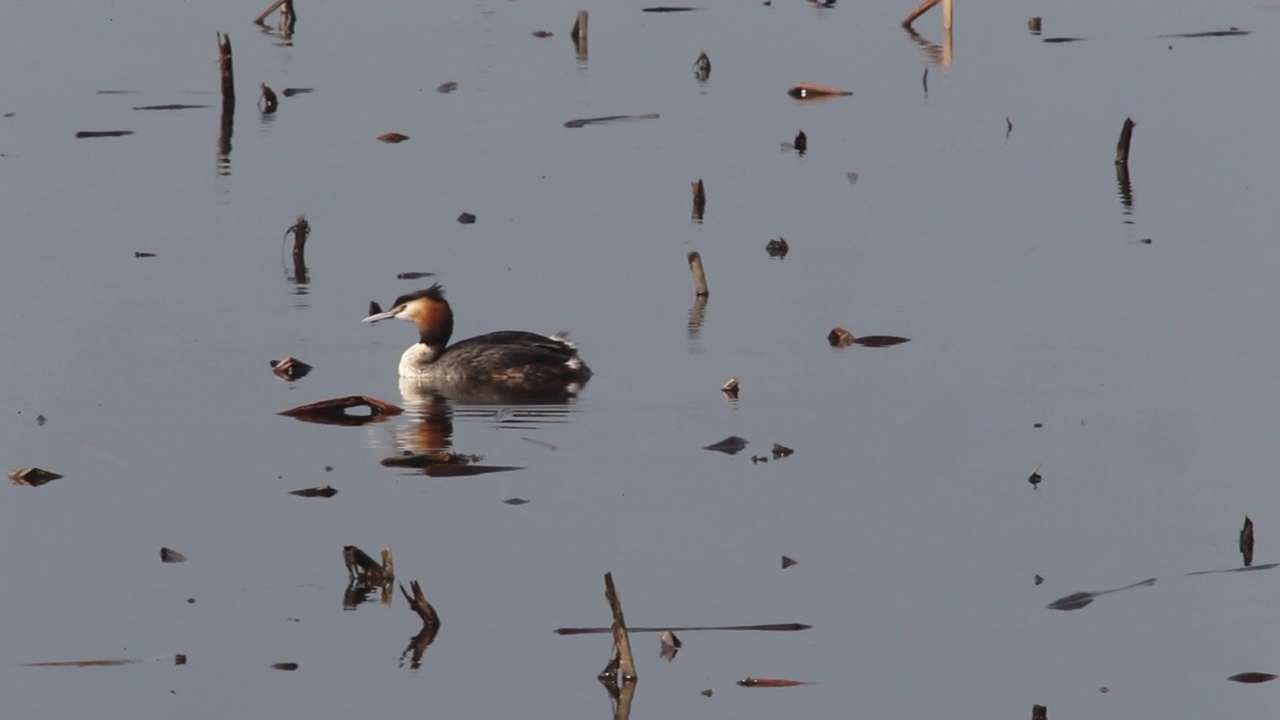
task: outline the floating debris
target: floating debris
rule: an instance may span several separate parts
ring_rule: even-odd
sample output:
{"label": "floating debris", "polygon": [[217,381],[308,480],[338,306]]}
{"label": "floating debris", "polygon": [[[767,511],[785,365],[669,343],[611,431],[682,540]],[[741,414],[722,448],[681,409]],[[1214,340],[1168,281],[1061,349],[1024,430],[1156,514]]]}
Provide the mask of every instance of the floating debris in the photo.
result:
{"label": "floating debris", "polygon": [[753,464],[768,463],[770,459],[766,456],[762,455],[752,455],[751,460]]}
{"label": "floating debris", "polygon": [[[710,699],[713,695],[713,689],[708,688],[701,691],[700,694]],[[765,3],[768,4],[768,2]]]}
{"label": "floating debris", "polygon": [[543,39],[552,37],[554,34],[553,32],[545,30],[532,31],[532,34],[534,37]]}
{"label": "floating debris", "polygon": [[736,454],[744,449],[749,442],[741,437],[735,435],[731,435],[720,441],[708,446],[703,447],[702,449],[719,452],[730,455]]}
{"label": "floating debris", "polygon": [[326,484],[314,487],[290,491],[288,494],[301,497],[313,498],[317,497],[324,498],[331,498],[338,494],[337,490]]}
{"label": "floating debris", "polygon": [[182,563],[187,561],[187,557],[178,551],[163,546],[160,550],[160,556],[163,563]]}
{"label": "floating debris", "polygon": [[468,212],[464,212],[458,216],[457,221],[458,223],[466,225],[473,224],[476,222],[476,216],[473,214]]}
{"label": "floating debris", "polygon": [[782,555],[781,560],[781,569],[785,570],[798,564],[798,561],[786,555]]}
{"label": "floating debris", "polygon": [[31,487],[39,487],[55,480],[62,478],[62,475],[36,467],[28,467],[12,471],[8,477],[16,485]]}
{"label": "floating debris", "polygon": [[442,94],[448,94],[454,92],[458,87],[458,82],[454,81],[448,81],[435,88],[436,92]]}
{"label": "floating debris", "polygon": [[135,106],[131,110],[138,111],[163,111],[192,109],[201,109],[210,107],[209,105],[191,104],[162,104],[158,105]]}
{"label": "floating debris", "polygon": [[695,61],[693,65],[693,69],[695,77],[699,82],[705,83],[709,78],[712,69],[711,62],[706,52],[701,52],[699,56]]}
{"label": "floating debris", "polygon": [[79,139],[94,138],[122,137],[134,134],[134,131],[122,130],[111,130],[107,131],[79,131],[75,133],[75,137]]}
{"label": "floating debris", "polygon": [[[799,623],[780,623],[774,624],[719,626],[657,627],[629,627],[628,632],[633,633],[668,632],[741,631],[782,632],[794,632],[812,629],[811,625]],[[612,627],[564,627],[553,630],[556,635],[604,634],[612,632]]]}
{"label": "floating debris", "polygon": [[[390,417],[402,414],[403,409],[395,405],[368,396],[354,395],[320,401],[292,408],[278,414],[309,422],[354,426],[383,421]],[[346,411],[355,408],[368,408],[369,415],[350,415]]]}
{"label": "floating debris", "polygon": [[1039,586],[1044,582],[1044,578],[1040,575],[1036,574],[1033,580],[1035,586]]}
{"label": "floating debris", "polygon": [[1254,528],[1253,521],[1246,515],[1243,526],[1239,534],[1239,549],[1243,559],[1243,564],[1246,568],[1252,565],[1254,546]]}
{"label": "floating debris", "polygon": [[794,450],[778,443],[774,443],[772,449],[772,455],[775,460],[791,456],[794,452]]}
{"label": "floating debris", "polygon": [[1040,35],[1042,28],[1042,17],[1032,17],[1028,22],[1028,30],[1035,35]]}
{"label": "floating debris", "polygon": [[846,178],[851,185],[856,185],[860,177],[859,173],[853,172],[846,172]]}
{"label": "floating debris", "polygon": [[687,12],[697,10],[697,8],[687,7],[663,6],[655,6],[655,7],[642,8],[642,12],[657,13],[664,13]]}
{"label": "floating debris", "polygon": [[1230,681],[1247,684],[1255,684],[1268,682],[1277,678],[1278,676],[1274,674],[1261,672],[1243,672],[1226,678]]}
{"label": "floating debris", "polygon": [[522,440],[530,443],[542,448],[553,452],[557,450],[557,446],[547,442],[527,437],[523,437]]}
{"label": "floating debris", "polygon": [[652,119],[657,119],[661,116],[657,113],[646,113],[648,114],[628,115],[615,115],[571,120],[564,123],[564,127],[569,128],[581,128],[589,125],[604,124],[619,121],[632,121]]}
{"label": "floating debris", "polygon": [[308,364],[290,356],[286,356],[283,360],[273,360],[269,363],[276,375],[287,381],[291,381],[300,379],[308,375],[314,368]]}
{"label": "floating debris", "polygon": [[719,390],[731,399],[737,399],[739,395],[740,385],[738,378],[732,376]]}
{"label": "floating debris", "polygon": [[909,338],[887,335],[875,335],[856,337],[845,329],[837,327],[831,330],[826,338],[832,347],[841,348],[855,344],[866,347],[887,347],[902,344],[910,341]]}
{"label": "floating debris", "polygon": [[1013,127],[1013,125],[1009,116],[1006,116],[1006,140],[1010,137]]}
{"label": "floating debris", "polygon": [[140,91],[132,90],[99,90],[95,93],[100,94],[108,95],[123,94],[138,94]]}
{"label": "floating debris", "polygon": [[683,644],[674,633],[670,631],[666,631],[660,637],[660,657],[669,662],[675,659]]}
{"label": "floating debris", "polygon": [[409,136],[394,132],[390,132],[379,136],[377,139],[385,143],[392,143],[390,144],[399,143],[408,140]]}
{"label": "floating debris", "polygon": [[530,503],[530,501],[526,499],[517,497],[513,497],[502,501],[504,502],[502,503],[514,506],[518,506]]}
{"label": "floating debris", "polygon": [[[426,272],[405,272],[397,274],[396,279],[411,280],[434,276],[436,273]],[[380,308],[377,312],[381,312]]]}
{"label": "floating debris", "polygon": [[445,450],[434,450],[423,453],[414,453],[410,451],[381,460],[380,464],[386,467],[400,467],[423,468],[435,465],[469,465],[484,459],[480,456],[463,454]]}
{"label": "floating debris", "polygon": [[306,94],[314,92],[314,88],[285,88],[280,93],[286,97],[290,97],[301,94]]}
{"label": "floating debris", "polygon": [[260,83],[260,97],[258,102],[258,106],[264,114],[270,114],[277,111],[279,104],[278,98],[273,90],[264,83]]}
{"label": "floating debris", "polygon": [[1033,423],[1033,427],[1039,429],[1044,427],[1044,424],[1040,422],[1035,422],[1037,423]]}
{"label": "floating debris", "polygon": [[1048,720],[1047,711],[1047,707],[1040,705],[1033,705],[1032,720]]}
{"label": "floating debris", "polygon": [[769,687],[773,688],[792,687],[804,685],[811,685],[816,683],[791,680],[771,678],[759,678],[747,677],[736,682],[738,685],[744,687]]}
{"label": "floating debris", "polygon": [[803,82],[795,85],[787,91],[787,94],[796,99],[801,100],[846,96],[852,96],[852,92],[830,86],[821,85],[814,83]]}
{"label": "floating debris", "polygon": [[691,183],[692,188],[693,206],[691,216],[691,220],[695,222],[702,222],[705,213],[706,197],[704,181],[701,178]]}
{"label": "floating debris", "polygon": [[[96,659],[94,660],[56,661],[48,662],[22,663],[20,667],[113,667],[141,663],[147,661],[134,659]],[[185,664],[185,655],[175,656],[175,664]],[[167,659],[171,656],[166,655],[161,658],[156,658],[153,660]],[[182,657],[182,662],[177,662],[178,657]]]}
{"label": "floating debris", "polygon": [[579,58],[583,59],[587,58],[589,45],[588,40],[589,16],[589,12],[584,10],[578,12],[575,22],[570,32],[570,38],[575,47],[575,50]]}
{"label": "floating debris", "polygon": [[274,663],[270,666],[272,669],[284,671],[296,671],[299,667],[298,663],[290,662],[286,662],[284,663]]}
{"label": "floating debris", "polygon": [[1086,40],[1086,38],[1074,37],[1051,37],[1042,39],[1044,43],[1057,44],[1079,42]]}
{"label": "floating debris", "polygon": [[1092,603],[1097,597],[1134,588],[1153,585],[1157,582],[1155,577],[1146,580],[1110,590],[1072,593],[1059,599],[1045,606],[1049,609],[1068,611],[1081,609]]}
{"label": "floating debris", "polygon": [[134,256],[136,258],[149,258],[156,257],[156,253],[151,252],[139,251],[135,251]]}
{"label": "floating debris", "polygon": [[807,150],[807,134],[803,131],[799,131],[792,142],[782,142],[782,148],[790,150],[795,150],[799,156],[803,156]]}
{"label": "floating debris", "polygon": [[1249,35],[1251,31],[1242,30],[1237,27],[1232,27],[1226,30],[1220,30],[1186,33],[1159,35],[1158,38],[1197,38],[1220,37],[1235,37]]}
{"label": "floating debris", "polygon": [[37,416],[36,421],[37,425],[42,427],[46,424],[47,420],[43,414]]}
{"label": "floating debris", "polygon": [[829,333],[827,337],[829,343],[832,347],[841,348],[850,346],[854,343],[855,337],[850,332],[845,329],[837,327],[832,329]]}
{"label": "floating debris", "polygon": [[780,238],[769,240],[766,244],[766,252],[770,257],[779,258],[785,258],[789,251],[789,246],[785,238],[779,237]]}
{"label": "floating debris", "polygon": [[1041,466],[1039,465],[1028,478],[1028,481],[1034,488],[1038,490],[1038,486],[1042,481],[1042,476],[1038,471]]}
{"label": "floating debris", "polygon": [[695,289],[695,296],[699,298],[705,298],[709,296],[709,291],[707,283],[705,271],[700,254],[696,251],[690,251],[687,255],[687,259],[693,278]]}
{"label": "floating debris", "polygon": [[394,580],[394,568],[393,553],[390,545],[381,551],[382,560],[381,564],[355,545],[348,545],[343,548],[344,564],[352,581],[365,584],[376,584],[389,583]]}
{"label": "floating debris", "polygon": [[1099,688],[1099,692],[1103,694],[1106,694],[1110,692],[1110,691],[1109,687],[1105,686],[1103,686]]}
{"label": "floating debris", "polygon": [[1130,152],[1130,147],[1133,129],[1137,124],[1130,118],[1126,118],[1122,126],[1122,131],[1117,146],[1115,158],[1115,164],[1118,166],[1127,166]]}

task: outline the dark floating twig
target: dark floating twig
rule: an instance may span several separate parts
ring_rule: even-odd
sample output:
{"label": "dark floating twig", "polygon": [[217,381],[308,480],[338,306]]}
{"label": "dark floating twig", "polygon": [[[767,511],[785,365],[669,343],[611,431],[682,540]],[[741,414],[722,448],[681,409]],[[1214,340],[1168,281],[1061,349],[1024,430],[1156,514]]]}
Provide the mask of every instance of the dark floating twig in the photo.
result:
{"label": "dark floating twig", "polygon": [[1244,567],[1248,568],[1252,565],[1254,546],[1254,525],[1252,520],[1246,515],[1243,526],[1239,534],[1239,549],[1242,556]]}
{"label": "dark floating twig", "polygon": [[221,84],[220,84],[222,100],[222,114],[226,116],[233,113],[235,106],[235,94],[232,47],[228,34],[218,32],[217,36],[219,51],[219,64]]}
{"label": "dark floating twig", "polygon": [[1097,597],[1134,588],[1155,585],[1156,577],[1118,588],[1101,591],[1090,591],[1073,593],[1058,599],[1047,605],[1048,609],[1067,611],[1082,609],[1092,603]]}
{"label": "dark floating twig", "polygon": [[705,272],[700,254],[696,251],[690,251],[687,256],[687,260],[693,277],[696,297],[709,297],[709,291]]}
{"label": "dark floating twig", "polygon": [[625,115],[615,115],[571,120],[564,123],[564,127],[569,128],[581,128],[590,125],[601,124],[619,121],[631,121],[653,119],[657,119],[660,117],[659,113],[645,113],[647,114]]}
{"label": "dark floating twig", "polygon": [[314,92],[314,88],[284,88],[280,93],[286,97],[291,97],[302,94],[306,94]]}
{"label": "dark floating twig", "polygon": [[[731,631],[786,632],[794,632],[812,629],[811,625],[799,623],[782,623],[776,624],[741,625],[727,626],[645,627],[632,627],[627,630],[632,633],[643,633],[671,631],[676,632]],[[612,632],[612,627],[563,627],[557,629],[553,632],[560,635],[601,634]]]}
{"label": "dark floating twig", "polygon": [[862,346],[875,348],[888,347],[905,343],[911,339],[898,336],[884,335],[875,335],[856,337],[846,329],[837,327],[832,329],[827,336],[827,340],[832,347],[842,348],[855,344]]}
{"label": "dark floating twig", "polygon": [[552,37],[555,34],[551,31],[543,30],[539,30],[531,32],[534,37],[543,39]]}
{"label": "dark floating twig", "polygon": [[284,235],[286,239],[291,233],[294,238],[294,246],[292,251],[295,258],[299,258],[303,256],[305,252],[305,246],[307,242],[311,228],[309,222],[304,215],[298,215],[295,223],[287,229]]}
{"label": "dark floating twig", "polygon": [[786,257],[789,251],[789,245],[785,239],[781,237],[770,240],[766,243],[766,251],[769,256],[780,259]]}
{"label": "dark floating twig", "polygon": [[768,456],[762,455],[752,455],[751,460],[753,464],[768,463],[769,461]]}
{"label": "dark floating twig", "polygon": [[436,92],[442,94],[448,94],[454,92],[458,87],[458,82],[454,81],[448,81],[443,83],[436,88]]}
{"label": "dark floating twig", "polygon": [[1036,574],[1033,579],[1033,583],[1036,587],[1044,583],[1044,579],[1040,574]]}
{"label": "dark floating twig", "polygon": [[788,457],[795,453],[793,449],[782,445],[778,443],[774,443],[771,452],[772,455],[775,460]]}
{"label": "dark floating twig", "polygon": [[177,654],[175,655],[165,655],[148,660],[128,659],[102,659],[24,663],[18,665],[22,667],[114,667],[151,661],[168,660],[172,658],[175,665],[186,665],[186,654]]}
{"label": "dark floating twig", "polygon": [[288,494],[301,497],[313,498],[317,497],[326,499],[334,497],[339,492],[328,484],[319,486],[291,491]]}
{"label": "dark floating twig", "polygon": [[1028,482],[1032,485],[1032,487],[1038,490],[1038,486],[1042,481],[1042,477],[1039,471],[1041,466],[1037,465],[1036,469],[1032,472],[1028,478]]}
{"label": "dark floating twig", "polygon": [[157,254],[152,252],[140,251],[135,251],[134,256],[136,258],[152,258],[157,256]]}
{"label": "dark floating twig", "polygon": [[701,52],[699,56],[695,61],[693,65],[693,69],[696,79],[700,82],[707,82],[711,73],[712,65],[706,52]]}
{"label": "dark floating twig", "polygon": [[1033,705],[1032,720],[1048,720],[1047,707],[1040,705]]}
{"label": "dark floating twig", "polygon": [[665,6],[655,6],[655,7],[642,8],[642,12],[659,13],[665,13],[688,12],[697,10],[699,8],[687,7]]}
{"label": "dark floating twig", "polygon": [[270,114],[277,111],[279,104],[278,98],[273,90],[263,82],[260,85],[261,94],[258,102],[258,106],[264,114]]}
{"label": "dark floating twig", "polygon": [[731,435],[720,441],[708,446],[703,447],[702,449],[733,455],[743,450],[750,442],[736,435]]}
{"label": "dark floating twig", "polygon": [[783,679],[747,677],[736,682],[738,685],[744,687],[767,687],[774,688],[791,687],[816,684],[816,683]]}
{"label": "dark floating twig", "polygon": [[1087,38],[1073,37],[1049,37],[1042,40],[1044,43],[1055,44],[1071,43],[1084,41]]}
{"label": "dark floating twig", "polygon": [[154,105],[136,106],[131,109],[135,111],[164,111],[173,110],[196,109],[201,109],[210,107],[209,105],[195,104],[162,104],[158,105]]}
{"label": "dark floating twig", "polygon": [[405,272],[396,274],[397,279],[411,280],[434,276],[436,273],[426,272]]}
{"label": "dark floating twig", "polygon": [[782,145],[784,149],[795,150],[800,156],[804,155],[807,149],[807,136],[805,132],[800,130],[792,142],[784,142]]}
{"label": "dark floating twig", "polygon": [[526,499],[517,497],[514,497],[501,501],[505,504],[516,506],[524,505],[529,503],[530,501]]}
{"label": "dark floating twig", "polygon": [[578,12],[575,22],[570,33],[570,38],[575,47],[575,51],[579,58],[585,59],[588,55],[588,36],[589,14],[587,10],[583,10]]}
{"label": "dark floating twig", "polygon": [[1280,567],[1280,563],[1268,563],[1268,564],[1212,570],[1190,572],[1185,575],[1190,576],[1198,576],[1211,574],[1230,573],[1236,573],[1262,571],[1274,569]]}
{"label": "dark floating twig", "polygon": [[613,657],[597,677],[617,685],[619,677],[623,686],[633,683],[638,679],[621,602],[610,571],[604,575],[606,589],[605,594],[613,619],[610,629],[613,636]]}
{"label": "dark floating twig", "polygon": [[1278,676],[1274,674],[1261,672],[1244,672],[1226,678],[1230,681],[1247,684],[1255,684],[1268,682],[1277,678]]}
{"label": "dark floating twig", "polygon": [[809,100],[853,95],[853,92],[829,86],[806,82],[802,82],[795,85],[787,91],[790,96],[799,100]]}
{"label": "dark floating twig", "polygon": [[474,224],[477,218],[474,214],[467,212],[463,212],[457,217],[457,222],[465,225]]}
{"label": "dark floating twig", "polygon": [[178,551],[163,546],[160,550],[160,556],[163,563],[182,563],[187,561],[187,557]]}
{"label": "dark floating twig", "polygon": [[740,384],[737,377],[731,377],[720,389],[729,399],[737,399],[740,391]]}
{"label": "dark floating twig", "polygon": [[63,475],[36,467],[27,467],[12,471],[8,476],[11,481],[17,485],[31,487],[39,487],[53,481],[64,477]]}
{"label": "dark floating twig", "polygon": [[1242,30],[1236,27],[1232,27],[1226,30],[1207,31],[1187,33],[1158,35],[1159,38],[1198,38],[1221,37],[1235,37],[1249,35],[1251,31]]}
{"label": "dark floating twig", "polygon": [[132,90],[99,90],[95,93],[100,94],[114,95],[117,94],[138,94],[140,91]]}
{"label": "dark floating twig", "polygon": [[290,356],[287,356],[283,359],[278,361],[274,360],[270,361],[270,365],[277,376],[284,380],[289,381],[297,380],[306,377],[314,368],[308,364]]}
{"label": "dark floating twig", "polygon": [[274,663],[270,665],[271,669],[290,672],[295,671],[299,668],[299,664],[294,662],[284,662],[282,663]]}
{"label": "dark floating twig", "polygon": [[389,132],[377,137],[377,139],[385,143],[393,144],[402,142],[410,139],[409,136],[394,132]]}
{"label": "dark floating twig", "polygon": [[798,561],[788,556],[783,555],[781,559],[781,569],[785,570],[798,564]]}
{"label": "dark floating twig", "polygon": [[1006,116],[1006,140],[1010,136],[1013,128],[1013,125],[1009,116]]}
{"label": "dark floating twig", "polygon": [[1033,17],[1029,19],[1027,26],[1031,34],[1036,35],[1040,35],[1042,28],[1042,17]]}
{"label": "dark floating twig", "polygon": [[410,607],[422,620],[424,628],[438,628],[441,624],[440,618],[434,607],[427,601],[418,581],[414,580],[410,584],[413,591],[412,595],[407,592],[402,583],[399,587],[402,593],[408,602]]}
{"label": "dark floating twig", "polygon": [[75,133],[75,137],[79,139],[96,138],[121,137],[134,134],[134,131],[120,130],[113,130],[109,131],[79,131]]}
{"label": "dark floating twig", "polygon": [[1122,128],[1116,151],[1115,162],[1118,165],[1127,165],[1129,158],[1132,135],[1133,130],[1137,123],[1130,118],[1126,118]]}
{"label": "dark floating twig", "polygon": [[925,67],[922,76],[922,81],[923,91],[927,100],[928,90],[928,67]]}
{"label": "dark floating twig", "polygon": [[[404,412],[399,406],[367,396],[355,395],[324,400],[296,407],[283,411],[277,414],[309,422],[314,422],[322,424],[361,425],[373,422],[380,422]],[[368,409],[369,415],[348,415],[347,410],[362,407]]]}
{"label": "dark floating twig", "polygon": [[692,204],[691,220],[695,222],[702,222],[705,213],[706,199],[705,186],[702,179],[691,182],[692,190]]}

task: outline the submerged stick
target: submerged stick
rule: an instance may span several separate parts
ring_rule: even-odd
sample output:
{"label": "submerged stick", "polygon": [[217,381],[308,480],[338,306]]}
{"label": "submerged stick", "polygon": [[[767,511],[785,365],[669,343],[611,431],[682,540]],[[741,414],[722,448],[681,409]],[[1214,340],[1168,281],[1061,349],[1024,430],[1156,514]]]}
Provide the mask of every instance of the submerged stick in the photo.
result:
{"label": "submerged stick", "polygon": [[697,297],[709,297],[709,293],[705,273],[700,255],[697,251],[692,251],[688,253],[688,261],[693,278],[695,289],[695,293]]}
{"label": "submerged stick", "polygon": [[1130,118],[1126,118],[1122,128],[1116,151],[1115,162],[1118,165],[1127,165],[1129,157],[1132,134],[1134,128],[1137,124]]}
{"label": "submerged stick", "polygon": [[612,630],[618,666],[624,683],[634,682],[637,678],[635,666],[624,617],[621,602],[614,584],[611,572],[605,574],[606,596],[613,617]]}
{"label": "submerged stick", "polygon": [[[730,631],[785,631],[789,632],[811,629],[810,625],[799,623],[780,623],[776,624],[738,625],[727,626],[647,627],[633,627],[628,629],[630,633],[673,632]],[[563,627],[555,630],[555,634],[564,635],[593,634],[600,634],[611,632],[611,627]]]}
{"label": "submerged stick", "polygon": [[909,14],[901,23],[902,27],[906,28],[910,28],[915,20],[941,1],[942,0],[923,0],[925,1]]}

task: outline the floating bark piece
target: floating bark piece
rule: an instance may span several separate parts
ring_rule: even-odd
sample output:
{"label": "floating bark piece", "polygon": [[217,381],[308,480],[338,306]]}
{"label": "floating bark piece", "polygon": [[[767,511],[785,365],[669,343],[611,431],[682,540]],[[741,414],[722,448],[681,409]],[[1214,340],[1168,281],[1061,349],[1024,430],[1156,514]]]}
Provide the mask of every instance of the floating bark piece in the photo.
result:
{"label": "floating bark piece", "polygon": [[701,222],[704,216],[706,201],[705,185],[702,179],[691,182],[692,188],[693,204],[692,208],[691,219],[695,222]]}
{"label": "floating bark piece", "polygon": [[402,142],[410,139],[409,136],[394,132],[390,132],[379,136],[377,139],[385,143],[393,144]]}
{"label": "floating bark piece", "polygon": [[660,658],[669,662],[674,660],[683,644],[674,633],[670,631],[666,631],[660,637]]}
{"label": "floating bark piece", "polygon": [[851,346],[855,339],[852,333],[842,328],[837,327],[832,329],[829,333],[827,337],[829,344],[833,347],[841,348]]}
{"label": "floating bark piece", "polygon": [[75,137],[79,139],[97,138],[120,137],[126,136],[134,134],[134,131],[122,130],[110,130],[108,131],[80,131],[76,132]]}
{"label": "floating bark piece", "polygon": [[785,238],[779,237],[780,238],[769,240],[766,244],[766,252],[770,257],[779,258],[785,258],[789,251],[789,245]]}
{"label": "floating bark piece", "polygon": [[[329,399],[303,405],[280,412],[281,415],[309,422],[314,422],[323,424],[360,425],[372,422],[380,422],[386,419],[403,413],[403,409],[390,403],[366,396],[355,395]],[[368,408],[369,415],[349,415],[346,411],[355,408]]]}
{"label": "floating bark piece", "polygon": [[706,52],[701,52],[699,56],[695,61],[693,65],[693,69],[696,79],[700,82],[706,82],[709,78],[712,69],[711,62]]}
{"label": "floating bark piece", "polygon": [[788,556],[784,555],[783,554],[781,562],[781,569],[785,570],[798,564],[798,561]]}
{"label": "floating bark piece", "polygon": [[728,397],[732,399],[737,399],[739,395],[740,385],[738,378],[732,377],[721,387],[721,391]]}
{"label": "floating bark piece", "polygon": [[620,121],[633,121],[653,119],[657,119],[661,116],[657,113],[645,113],[647,114],[625,115],[616,115],[588,118],[576,119],[565,122],[563,127],[570,128],[581,128],[590,125],[602,124]]}
{"label": "floating bark piece", "polygon": [[131,109],[135,111],[164,111],[173,110],[196,109],[201,109],[210,107],[209,105],[193,104],[163,104],[157,105],[136,106]]}
{"label": "floating bark piece", "polygon": [[405,272],[396,274],[397,279],[401,279],[410,280],[433,276],[435,275],[435,273],[427,272]]}
{"label": "floating bark piece", "polygon": [[136,259],[137,258],[149,258],[156,257],[156,253],[141,251],[135,251],[134,255]]}
{"label": "floating bark piece", "polygon": [[55,480],[62,478],[62,475],[36,467],[28,467],[15,470],[8,474],[9,479],[15,484],[30,487],[39,487]]}
{"label": "floating bark piece", "polygon": [[736,682],[738,685],[744,687],[769,687],[773,688],[792,687],[804,685],[811,685],[816,683],[801,681],[771,678],[761,678],[747,677]]}
{"label": "floating bark piece", "polygon": [[553,32],[545,30],[532,31],[532,34],[535,37],[543,39],[552,37],[554,34]]}
{"label": "floating bark piece", "polygon": [[795,85],[788,90],[788,94],[792,97],[799,100],[803,100],[827,97],[852,96],[853,92],[829,86],[822,85],[814,83],[803,82]]}
{"label": "floating bark piece", "polygon": [[1280,567],[1280,563],[1268,563],[1268,564],[1212,570],[1198,571],[1186,573],[1187,576],[1196,576],[1212,574],[1249,572],[1271,570]]}
{"label": "floating bark piece", "polygon": [[[632,633],[670,632],[737,631],[786,632],[793,632],[811,629],[811,625],[799,623],[779,623],[771,624],[721,626],[649,627],[632,627],[627,630]],[[594,634],[612,633],[612,627],[563,627],[554,630],[554,634],[565,635]]]}
{"label": "floating bark piece", "polygon": [[1123,124],[1115,155],[1115,165],[1127,165],[1130,152],[1130,147],[1133,129],[1137,124],[1130,118],[1126,118]]}
{"label": "floating bark piece", "polygon": [[501,501],[505,504],[516,506],[527,504],[531,501],[526,499],[517,497],[514,497]]}
{"label": "floating bark piece", "polygon": [[1042,39],[1043,43],[1056,44],[1080,42],[1086,40],[1086,38],[1076,37],[1050,37]]}
{"label": "floating bark piece", "polygon": [[466,225],[467,224],[474,224],[477,218],[473,213],[464,212],[458,216],[457,221],[458,223]]}
{"label": "floating bark piece", "polygon": [[1048,720],[1047,707],[1040,705],[1033,705],[1032,720]]}
{"label": "floating bark piece", "polygon": [[301,94],[305,94],[314,92],[314,88],[284,88],[280,93],[286,97],[290,97]]}
{"label": "floating bark piece", "polygon": [[736,454],[745,448],[749,441],[735,435],[731,435],[722,440],[710,445],[703,447],[702,449],[719,452],[730,455]]}
{"label": "floating bark piece", "polygon": [[1028,22],[1028,28],[1031,33],[1037,35],[1041,33],[1042,27],[1042,17],[1032,17]]}
{"label": "floating bark piece", "polygon": [[315,497],[326,498],[331,498],[338,494],[337,490],[326,484],[319,486],[291,491],[288,494],[301,497],[313,498]]}
{"label": "floating bark piece", "polygon": [[261,92],[258,104],[259,107],[264,114],[274,113],[278,108],[279,102],[275,92],[268,86],[264,83],[260,83],[260,90]]}
{"label": "floating bark piece", "polygon": [[1036,574],[1033,579],[1034,586],[1039,586],[1044,582],[1044,578],[1040,575]]}
{"label": "floating bark piece", "polygon": [[1275,674],[1260,672],[1245,672],[1230,676],[1227,680],[1235,682],[1249,684],[1266,683],[1279,677]]}
{"label": "floating bark piece", "polygon": [[286,356],[283,360],[274,360],[270,361],[270,365],[277,376],[287,381],[291,381],[301,379],[310,373],[314,368],[308,364],[290,356]]}
{"label": "floating bark piece", "polygon": [[701,691],[700,694],[707,698],[711,698],[714,693],[713,689],[708,688]]}
{"label": "floating bark piece", "polygon": [[614,646],[614,658],[600,675],[616,680],[619,674],[624,685],[638,680],[621,602],[614,583],[611,572],[605,574],[606,597],[613,619],[611,628]]}
{"label": "floating bark piece", "polygon": [[187,561],[187,557],[178,551],[163,546],[160,550],[160,556],[163,563],[182,563]]}
{"label": "floating bark piece", "polygon": [[794,450],[778,443],[774,443],[771,452],[774,459],[778,459],[788,457],[794,454]]}
{"label": "floating bark piece", "polygon": [[1220,37],[1233,37],[1249,35],[1250,31],[1241,30],[1237,27],[1232,27],[1226,30],[1220,30],[1186,33],[1159,35],[1158,38],[1197,38]]}
{"label": "floating bark piece", "polygon": [[1134,588],[1154,585],[1157,578],[1151,578],[1146,580],[1110,590],[1072,593],[1059,599],[1045,606],[1049,609],[1070,611],[1084,608],[1093,602],[1097,597]]}
{"label": "floating bark piece", "polygon": [[1038,471],[1041,467],[1039,464],[1036,469],[1029,475],[1028,481],[1034,488],[1038,489],[1038,485],[1042,482],[1042,476]]}
{"label": "floating bark piece", "polygon": [[588,55],[588,37],[589,15],[588,11],[583,10],[578,12],[575,22],[570,33],[570,38],[574,45],[577,55],[581,58],[586,58]]}
{"label": "floating bark piece", "polygon": [[1243,565],[1246,567],[1252,566],[1254,545],[1254,535],[1253,522],[1247,515],[1239,535],[1239,549],[1243,559]]}
{"label": "floating bark piece", "polygon": [[454,92],[458,87],[458,82],[454,81],[448,81],[443,83],[436,88],[436,92],[442,94],[448,94]]}
{"label": "floating bark piece", "polygon": [[687,260],[693,277],[696,297],[705,298],[709,296],[709,290],[707,284],[706,276],[701,257],[699,253],[695,251],[690,251],[687,256]]}
{"label": "floating bark piece", "polygon": [[235,106],[235,95],[232,46],[228,34],[218,32],[217,37],[219,52],[220,86],[222,99],[222,113],[225,117],[233,113]]}
{"label": "floating bark piece", "polygon": [[270,666],[272,669],[284,671],[296,671],[299,667],[298,663],[290,662],[285,662],[283,663],[274,663]]}

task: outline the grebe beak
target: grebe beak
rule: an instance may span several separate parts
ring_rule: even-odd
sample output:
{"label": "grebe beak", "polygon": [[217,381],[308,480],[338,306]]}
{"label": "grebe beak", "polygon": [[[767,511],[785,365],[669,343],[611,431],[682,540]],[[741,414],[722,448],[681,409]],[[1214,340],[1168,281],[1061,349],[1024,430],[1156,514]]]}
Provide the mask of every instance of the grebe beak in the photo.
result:
{"label": "grebe beak", "polygon": [[369,323],[375,323],[381,320],[390,319],[394,319],[401,310],[402,308],[397,307],[390,310],[369,316],[363,319],[362,322]]}

